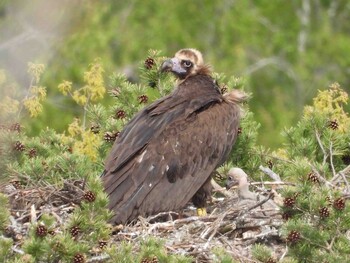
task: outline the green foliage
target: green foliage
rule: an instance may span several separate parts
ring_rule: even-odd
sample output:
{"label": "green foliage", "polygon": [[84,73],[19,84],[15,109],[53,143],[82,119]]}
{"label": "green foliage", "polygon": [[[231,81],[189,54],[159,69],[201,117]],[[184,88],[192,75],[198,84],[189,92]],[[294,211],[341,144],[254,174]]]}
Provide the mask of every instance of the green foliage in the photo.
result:
{"label": "green foliage", "polygon": [[1,262],[7,262],[8,259],[10,259],[12,253],[11,248],[13,244],[13,240],[10,238],[5,238],[2,236],[0,236],[0,258]]}
{"label": "green foliage", "polygon": [[[12,257],[7,247],[13,244],[6,239],[0,239],[5,244],[0,256],[16,261],[41,262],[54,262],[58,261],[71,262],[78,254],[87,259],[93,251],[98,251],[100,241],[108,243],[111,238],[111,228],[108,221],[112,213],[107,209],[108,199],[101,184],[100,175],[103,170],[103,159],[110,148],[118,133],[132,116],[147,104],[170,92],[174,84],[174,79],[158,73],[158,66],[163,58],[155,51],[149,51],[149,58],[155,63],[151,68],[142,62],[140,68],[142,72],[142,84],[135,84],[128,82],[124,75],[113,75],[110,80],[111,87],[110,92],[116,103],[111,107],[107,108],[96,102],[104,93],[103,70],[102,66],[98,61],[91,65],[84,77],[86,85],[81,88],[73,87],[72,83],[65,81],[57,87],[63,95],[69,97],[82,108],[83,113],[82,119],[76,118],[62,134],[50,128],[43,129],[37,136],[29,136],[26,132],[25,126],[19,123],[12,123],[9,118],[0,131],[2,142],[1,149],[4,154],[2,165],[6,179],[4,186],[10,182],[18,182],[21,188],[26,189],[29,193],[32,189],[43,188],[49,185],[56,191],[68,192],[67,183],[72,182],[79,182],[84,186],[75,185],[79,190],[72,201],[76,204],[73,212],[63,221],[49,213],[42,213],[36,221],[31,222],[28,234],[21,245],[24,255]],[[116,248],[112,246],[106,250],[110,257],[120,262],[135,262],[155,255],[162,262],[192,262],[191,258],[178,255],[169,255],[160,240],[148,239],[141,243],[137,254],[133,253],[136,248],[132,246],[133,252],[128,255],[129,247]],[[5,211],[0,217],[1,232],[8,224],[9,213]],[[21,116],[27,114],[18,107],[11,114]],[[1,196],[0,203],[5,208],[7,200],[5,196]],[[31,72],[36,81],[40,78],[40,73]],[[50,202],[49,198],[42,203]]]}
{"label": "green foliage", "polygon": [[[4,243],[0,256],[10,262],[70,262],[77,254],[89,259],[101,240],[108,243],[105,251],[113,262],[138,262],[144,259],[155,257],[161,262],[192,262],[192,258],[171,254],[165,249],[163,241],[151,238],[140,241],[138,245],[123,243],[119,246],[111,244],[111,230],[108,220],[111,215],[107,207],[108,199],[104,191],[99,177],[103,169],[103,161],[107,152],[123,127],[137,111],[161,96],[168,94],[174,85],[173,77],[158,73],[158,68],[163,58],[158,51],[150,51],[146,60],[140,65],[141,79],[139,84],[129,82],[124,75],[116,74],[111,77],[109,82],[113,105],[108,107],[95,100],[99,99],[104,89],[104,71],[100,61],[91,64],[86,73],[84,86],[63,82],[58,88],[62,94],[79,108],[83,114],[81,118],[74,119],[64,132],[60,133],[51,128],[44,129],[36,136],[29,136],[25,125],[21,123],[13,123],[8,119],[0,131],[2,160],[1,167],[6,178],[6,182],[18,180],[25,191],[53,185],[54,190],[66,190],[67,182],[76,181],[82,185],[77,192],[77,200],[71,200],[75,205],[74,210],[62,222],[50,213],[43,213],[35,220],[31,222],[28,233],[20,248],[24,251],[24,255],[13,255],[9,248],[14,242],[1,237],[0,242]],[[227,163],[220,169],[224,171],[234,165],[242,168],[255,178],[262,175],[258,171],[259,166],[271,161],[273,171],[279,174],[283,180],[293,181],[297,185],[284,188],[283,193],[286,202],[282,210],[289,218],[281,230],[289,248],[289,262],[327,259],[330,262],[349,262],[349,240],[345,237],[350,226],[350,207],[343,197],[341,190],[345,186],[338,173],[347,167],[350,154],[350,119],[345,110],[348,95],[335,83],[329,90],[320,91],[312,106],[305,108],[302,119],[294,126],[284,132],[286,142],[284,146],[272,153],[258,144],[258,130],[260,125],[246,106],[243,107],[243,115],[241,123],[241,132]],[[214,74],[221,89],[243,88],[244,81],[233,77],[228,78],[223,74]],[[268,260],[272,255],[264,246],[254,246],[254,257],[263,262]],[[219,251],[213,251],[220,262],[233,262],[229,255]],[[8,222],[9,212],[0,214],[0,231],[4,230]],[[18,107],[11,111],[12,116],[27,114]],[[32,71],[32,77],[37,82],[41,72]],[[0,197],[0,206],[6,206],[6,198]],[[39,97],[40,93],[35,93],[33,97]],[[74,96],[76,90],[79,94]],[[48,233],[53,231],[55,235]]]}
{"label": "green foliage", "polygon": [[151,260],[155,257],[159,262],[170,263],[188,263],[193,262],[193,258],[180,255],[172,254],[167,253],[166,249],[164,246],[164,241],[150,237],[147,238],[141,241],[138,249],[138,253],[134,253],[134,249],[132,245],[125,242],[123,242],[118,246],[113,245],[106,250],[110,258],[110,262],[116,262],[129,263],[140,262],[143,260]]}
{"label": "green foliage", "polygon": [[272,259],[272,253],[271,249],[264,245],[260,244],[255,244],[252,249],[252,253],[253,257],[261,262],[266,262],[270,259]]}
{"label": "green foliage", "polygon": [[[349,18],[347,1],[312,1],[308,10],[304,1],[275,2],[269,1],[182,1],[168,2],[155,0],[144,2],[127,2],[115,1],[103,2],[90,1],[74,9],[75,17],[69,34],[55,47],[56,55],[50,64],[45,79],[46,86],[55,87],[62,79],[69,79],[74,83],[80,80],[86,65],[99,56],[106,68],[121,70],[125,68],[135,68],[135,63],[150,49],[164,49],[164,54],[171,55],[180,48],[195,47],[203,52],[206,60],[214,66],[216,71],[231,75],[232,73],[246,76],[246,88],[254,94],[250,108],[255,114],[255,119],[262,124],[258,138],[262,142],[271,147],[277,147],[281,142],[280,130],[286,126],[291,126],[300,117],[303,105],[311,100],[318,88],[333,80],[337,80],[347,88],[349,83],[347,69],[349,61],[350,43],[347,22]],[[48,122],[53,111],[57,106],[47,105],[52,108],[43,119]],[[56,123],[60,128],[64,124]],[[130,77],[138,75],[133,72]]]}
{"label": "green foliage", "polygon": [[[328,90],[319,92],[312,106],[305,107],[303,118],[293,128],[285,130],[286,144],[281,158],[287,158],[289,162],[281,161],[275,170],[286,179],[296,182],[296,187],[285,188],[283,192],[284,200],[283,212],[287,220],[282,229],[282,234],[285,238],[289,247],[290,255],[299,261],[316,262],[322,261],[333,262],[349,262],[348,249],[350,242],[346,237],[350,224],[349,218],[350,214],[350,207],[341,191],[343,182],[339,181],[340,173],[349,165],[346,158],[349,154],[350,122],[349,116],[344,110],[344,104],[348,101],[348,96],[337,84],[333,84]],[[336,187],[337,183],[341,187]]]}
{"label": "green foliage", "polygon": [[0,193],[0,207],[2,208],[2,212],[0,215],[0,235],[4,231],[8,222],[10,213],[8,209],[8,199],[6,195]]}
{"label": "green foliage", "polygon": [[228,254],[226,250],[223,248],[218,248],[220,247],[213,249],[213,252],[216,257],[215,261],[213,262],[228,263],[235,263],[239,261],[235,261],[230,254]]}
{"label": "green foliage", "polygon": [[1,209],[0,218],[0,261],[2,262],[6,262],[6,260],[10,258],[12,253],[11,248],[13,244],[13,240],[11,238],[7,238],[4,236],[4,232],[9,222],[9,218],[10,214],[9,210],[8,197],[0,192],[0,205]]}

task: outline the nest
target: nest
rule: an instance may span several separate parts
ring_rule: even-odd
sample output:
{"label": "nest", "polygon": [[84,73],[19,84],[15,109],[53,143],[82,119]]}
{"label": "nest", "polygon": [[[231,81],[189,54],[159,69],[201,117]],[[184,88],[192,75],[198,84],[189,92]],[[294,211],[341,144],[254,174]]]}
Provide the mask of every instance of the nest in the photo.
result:
{"label": "nest", "polygon": [[[236,194],[216,188],[216,196],[211,201],[208,207],[208,216],[202,217],[196,216],[196,209],[190,205],[180,212],[165,212],[146,218],[140,217],[129,225],[114,226],[112,238],[114,243],[127,242],[133,243],[137,249],[141,241],[149,237],[162,238],[165,242],[165,247],[169,253],[181,254],[194,257],[195,262],[212,262],[215,258],[214,248],[222,248],[234,258],[242,262],[255,262],[251,255],[251,246],[256,243],[264,243],[272,247],[278,257],[285,252],[285,246],[280,237],[278,230],[283,223],[280,213],[263,207],[264,203],[272,198],[272,194],[266,196],[264,200],[245,203],[240,202]],[[10,223],[5,234],[7,237],[11,237],[14,241],[13,252],[22,253],[21,246],[29,230],[30,224],[35,222],[44,214],[50,214],[55,217],[58,225],[63,225],[69,218],[72,212],[81,202],[84,192],[84,181],[68,181],[60,188],[50,185],[29,189],[23,189],[10,184],[4,187],[4,192],[8,195],[10,203]],[[104,262],[109,257],[102,252],[98,255],[94,254],[87,262]]]}

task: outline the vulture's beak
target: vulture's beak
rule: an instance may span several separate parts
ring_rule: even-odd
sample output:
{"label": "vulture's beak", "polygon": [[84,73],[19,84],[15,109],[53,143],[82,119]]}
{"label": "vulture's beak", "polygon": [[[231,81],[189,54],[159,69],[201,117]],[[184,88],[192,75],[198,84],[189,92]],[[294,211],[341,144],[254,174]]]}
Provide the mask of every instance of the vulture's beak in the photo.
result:
{"label": "vulture's beak", "polygon": [[160,70],[162,72],[167,72],[172,70],[173,64],[172,60],[170,59],[166,60],[162,63]]}
{"label": "vulture's beak", "polygon": [[228,190],[234,186],[238,185],[239,183],[237,180],[231,179],[228,178],[226,181],[225,185],[226,189],[227,190]]}
{"label": "vulture's beak", "polygon": [[179,59],[177,58],[174,58],[166,60],[162,63],[160,70],[162,72],[172,72],[176,75],[181,75],[186,73],[186,70],[183,68],[182,67]]}

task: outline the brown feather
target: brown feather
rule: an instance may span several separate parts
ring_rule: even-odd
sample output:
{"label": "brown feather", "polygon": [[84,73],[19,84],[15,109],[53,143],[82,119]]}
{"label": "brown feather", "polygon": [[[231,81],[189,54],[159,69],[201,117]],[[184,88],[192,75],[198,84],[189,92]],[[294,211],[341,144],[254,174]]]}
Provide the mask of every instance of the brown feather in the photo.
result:
{"label": "brown feather", "polygon": [[134,219],[139,215],[146,216],[163,211],[176,210],[185,206],[195,195],[199,198],[197,203],[203,204],[208,196],[207,183],[213,171],[225,161],[233,145],[239,124],[240,109],[236,102],[223,97],[212,78],[206,74],[198,74],[190,76],[177,87],[172,94],[157,101],[140,111],[124,128],[106,160],[104,173],[102,178],[105,190],[110,199],[109,208],[115,212],[112,222],[116,223],[124,223]]}

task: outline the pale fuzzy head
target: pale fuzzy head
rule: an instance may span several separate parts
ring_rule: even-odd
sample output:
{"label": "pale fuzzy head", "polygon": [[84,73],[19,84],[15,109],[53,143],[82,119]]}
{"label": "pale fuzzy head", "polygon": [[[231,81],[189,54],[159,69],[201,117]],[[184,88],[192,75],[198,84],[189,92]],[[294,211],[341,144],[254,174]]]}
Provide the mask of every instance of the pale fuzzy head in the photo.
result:
{"label": "pale fuzzy head", "polygon": [[195,68],[195,69],[204,65],[204,63],[203,56],[201,52],[195,49],[191,48],[185,48],[187,49],[182,49],[177,52],[176,53],[174,57],[179,59],[180,60],[188,60],[192,62]]}
{"label": "pale fuzzy head", "polygon": [[236,185],[240,186],[247,185],[248,185],[248,177],[247,175],[242,169],[238,168],[234,167],[236,168],[231,168],[228,173],[226,184],[226,188],[229,189],[233,186]]}
{"label": "pale fuzzy head", "polygon": [[177,78],[181,79],[186,79],[187,77],[199,74],[210,75],[210,70],[209,66],[204,64],[203,56],[198,50],[190,48],[185,49],[181,49],[175,54],[174,58],[164,61],[161,67],[162,72],[166,71],[174,73]]}

